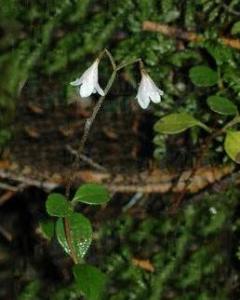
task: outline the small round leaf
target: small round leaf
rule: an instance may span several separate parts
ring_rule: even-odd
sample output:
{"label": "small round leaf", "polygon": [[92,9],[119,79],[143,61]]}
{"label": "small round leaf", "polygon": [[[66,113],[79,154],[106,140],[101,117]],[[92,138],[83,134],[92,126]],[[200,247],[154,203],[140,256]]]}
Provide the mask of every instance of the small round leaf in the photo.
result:
{"label": "small round leaf", "polygon": [[212,86],[218,83],[218,73],[206,66],[195,66],[190,69],[189,75],[191,80],[196,86],[205,87]]}
{"label": "small round leaf", "polygon": [[184,112],[180,113],[174,113],[166,116],[161,119],[155,124],[154,128],[156,132],[168,134],[176,134],[184,131],[194,126],[199,126],[205,128],[205,125],[190,115]]}
{"label": "small round leaf", "polygon": [[231,131],[229,130],[226,135],[224,145],[225,150],[229,157],[235,162],[240,164],[240,131]]}
{"label": "small round leaf", "polygon": [[[64,220],[59,218],[56,224],[56,235],[59,242],[61,246],[62,246],[66,253],[72,256],[71,250],[72,248],[78,260],[80,262],[85,255],[90,246],[92,239],[92,227],[90,221],[86,217],[79,213],[73,213]],[[68,222],[69,231],[70,233],[71,247],[69,247],[65,232],[64,222]]]}
{"label": "small round leaf", "polygon": [[42,237],[48,240],[51,240],[54,235],[54,221],[52,220],[46,220],[48,221],[44,221],[40,222],[39,227],[39,232]]}
{"label": "small round leaf", "polygon": [[78,265],[74,266],[73,271],[77,287],[85,296],[87,300],[98,300],[102,299],[102,297],[106,283],[106,275],[101,272],[100,270],[93,266],[85,264],[80,264],[82,265]]}
{"label": "small round leaf", "polygon": [[53,193],[49,195],[46,202],[46,209],[49,215],[54,216],[60,217],[64,217],[68,216],[72,213],[72,209],[70,204],[65,197],[61,194],[55,193]]}
{"label": "small round leaf", "polygon": [[79,187],[73,199],[74,202],[79,201],[77,202],[87,203],[85,204],[99,205],[107,202],[111,199],[110,198],[107,188],[102,185],[94,183],[89,183],[91,184],[85,184]]}
{"label": "small round leaf", "polygon": [[237,106],[234,103],[228,99],[224,97],[216,96],[209,96],[207,100],[208,105],[212,111],[224,115],[236,115],[238,112]]}

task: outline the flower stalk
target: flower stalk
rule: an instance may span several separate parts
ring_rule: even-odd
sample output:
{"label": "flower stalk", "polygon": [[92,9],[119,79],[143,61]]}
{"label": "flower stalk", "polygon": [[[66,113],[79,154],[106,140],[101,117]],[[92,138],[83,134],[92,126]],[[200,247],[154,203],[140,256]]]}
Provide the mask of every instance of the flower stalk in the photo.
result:
{"label": "flower stalk", "polygon": [[[91,66],[84,72],[80,78],[70,83],[75,86],[80,86],[79,90],[81,97],[87,97],[96,92],[101,95],[94,108],[91,116],[87,119],[85,123],[84,130],[76,155],[68,181],[66,187],[66,197],[69,198],[71,186],[74,179],[74,172],[78,167],[82,155],[93,124],[102,106],[104,101],[110,90],[115,80],[118,71],[130,65],[134,64],[138,62],[142,64],[141,59],[136,59],[127,63],[123,63],[117,66],[113,57],[109,51],[105,48],[100,54]],[[112,66],[113,70],[111,75],[104,90],[102,90],[98,82],[98,65],[104,54],[106,54]],[[69,223],[67,218],[64,218],[64,227],[67,241],[69,245],[69,249],[71,250],[71,256],[75,264],[77,263],[77,259],[76,254],[72,245],[72,240],[70,228]]]}

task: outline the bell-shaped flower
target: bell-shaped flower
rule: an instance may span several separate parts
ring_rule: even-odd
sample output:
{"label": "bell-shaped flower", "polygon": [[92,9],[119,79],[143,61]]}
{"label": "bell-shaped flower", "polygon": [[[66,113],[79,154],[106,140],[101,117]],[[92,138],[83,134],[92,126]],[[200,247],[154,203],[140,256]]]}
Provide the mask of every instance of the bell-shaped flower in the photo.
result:
{"label": "bell-shaped flower", "polygon": [[80,86],[79,91],[81,97],[88,97],[93,93],[97,93],[101,95],[102,96],[104,96],[104,92],[100,86],[98,82],[98,71],[99,59],[97,58],[91,66],[83,73],[81,77],[70,83],[71,85],[76,86]]}
{"label": "bell-shaped flower", "polygon": [[142,70],[142,76],[141,81],[139,86],[137,95],[136,97],[141,108],[146,109],[150,103],[151,100],[154,103],[160,103],[161,101],[161,96],[163,96],[163,91],[159,89],[150,77],[146,72],[145,70]]}

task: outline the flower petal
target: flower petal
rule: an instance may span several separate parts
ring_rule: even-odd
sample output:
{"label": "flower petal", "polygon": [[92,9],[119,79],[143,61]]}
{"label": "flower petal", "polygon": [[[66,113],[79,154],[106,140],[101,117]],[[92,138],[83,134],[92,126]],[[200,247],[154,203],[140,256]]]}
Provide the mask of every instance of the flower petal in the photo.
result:
{"label": "flower petal", "polygon": [[140,106],[142,109],[146,109],[148,106],[150,102],[150,98],[146,95],[141,95],[143,94],[138,93],[136,97]]}
{"label": "flower petal", "polygon": [[79,92],[80,92],[80,96],[83,98],[88,97],[93,93],[94,89],[93,83],[90,80],[89,82],[85,81],[84,81],[81,86]]}
{"label": "flower petal", "polygon": [[74,81],[70,82],[70,85],[75,86],[77,86],[81,84],[81,78],[79,78]]}
{"label": "flower petal", "polygon": [[100,86],[98,82],[97,83],[95,87],[95,88],[99,95],[104,96],[105,95],[104,92]]}
{"label": "flower petal", "polygon": [[160,89],[158,89],[159,91],[160,96],[163,96],[164,94],[164,92]]}
{"label": "flower petal", "polygon": [[160,103],[161,102],[161,98],[159,92],[157,91],[151,91],[149,94],[150,98],[153,103]]}
{"label": "flower petal", "polygon": [[80,78],[70,83],[71,85],[75,86],[80,85],[80,87],[79,92],[81,97],[87,97],[91,95],[93,93],[98,93],[102,96],[104,96],[104,92],[100,86],[98,82],[98,69],[99,59],[96,59],[92,65],[86,70],[85,71]]}

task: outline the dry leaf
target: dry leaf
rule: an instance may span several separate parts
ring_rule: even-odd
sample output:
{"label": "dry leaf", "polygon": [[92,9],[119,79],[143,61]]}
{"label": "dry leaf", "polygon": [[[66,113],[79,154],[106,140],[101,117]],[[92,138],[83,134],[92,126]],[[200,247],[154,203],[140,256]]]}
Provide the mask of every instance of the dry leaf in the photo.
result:
{"label": "dry leaf", "polygon": [[151,262],[149,261],[151,260],[146,260],[135,258],[133,258],[132,261],[133,265],[141,268],[145,270],[150,272],[154,272],[155,270],[155,269]]}
{"label": "dry leaf", "polygon": [[30,103],[27,104],[27,108],[32,112],[36,114],[40,114],[39,115],[44,113],[44,110],[40,107],[35,104],[34,104],[30,102]]}

